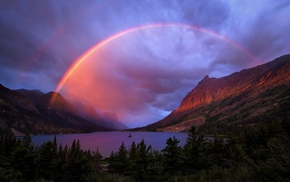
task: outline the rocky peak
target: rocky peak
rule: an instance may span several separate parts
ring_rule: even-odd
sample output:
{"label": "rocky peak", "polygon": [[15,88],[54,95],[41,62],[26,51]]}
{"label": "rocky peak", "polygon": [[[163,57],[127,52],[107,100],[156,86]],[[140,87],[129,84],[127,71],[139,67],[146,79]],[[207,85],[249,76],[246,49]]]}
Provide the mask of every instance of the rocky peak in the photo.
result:
{"label": "rocky peak", "polygon": [[207,75],[198,83],[202,83],[208,81],[210,79],[208,75]]}
{"label": "rocky peak", "polygon": [[[282,103],[283,107],[289,102],[290,76],[290,55],[284,55],[270,62],[251,68],[242,70],[221,78],[210,78],[206,76],[199,82],[197,86],[188,93],[181,102],[180,106],[169,115],[163,119],[157,122],[147,126],[147,129],[153,130],[164,127],[171,126],[176,126],[176,124],[184,122],[193,122],[197,118],[201,117],[208,121],[225,122],[223,121],[232,122],[232,121],[239,122],[248,121],[258,115],[269,112]],[[238,120],[235,118],[241,118]]]}
{"label": "rocky peak", "polygon": [[73,105],[68,102],[60,93],[54,92],[50,92],[44,95],[44,96],[40,98],[37,104],[40,105],[44,106],[49,109],[58,110],[66,111],[67,112],[72,113],[76,113],[76,110]]}
{"label": "rocky peak", "polygon": [[207,85],[213,83],[211,82],[217,79],[215,78],[210,78],[207,74],[199,83],[198,81],[198,85]]}
{"label": "rocky peak", "polygon": [[248,92],[260,92],[267,87],[273,87],[280,84],[290,80],[290,55],[285,55],[270,62],[250,69],[246,69],[239,72],[234,73],[228,76],[216,79],[217,78],[210,78],[207,74],[198,84],[182,101],[180,107],[176,111],[182,112],[196,108],[227,97],[231,96],[233,97],[247,91]]}

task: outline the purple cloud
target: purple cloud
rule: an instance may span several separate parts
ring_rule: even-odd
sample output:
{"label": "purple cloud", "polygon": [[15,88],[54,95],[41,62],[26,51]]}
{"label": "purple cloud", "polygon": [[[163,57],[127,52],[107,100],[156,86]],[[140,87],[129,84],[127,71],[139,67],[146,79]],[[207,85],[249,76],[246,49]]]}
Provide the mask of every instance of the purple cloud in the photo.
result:
{"label": "purple cloud", "polygon": [[[188,0],[176,1],[128,1],[124,0],[96,1],[27,1],[8,0],[0,2],[0,83],[13,89],[21,88],[32,89],[40,89],[45,92],[54,90],[62,76],[74,61],[91,47],[103,40],[115,34],[130,28],[148,24],[161,23],[176,23],[199,26],[224,36],[234,41],[252,54],[257,60],[251,57],[231,44],[207,33],[180,27],[165,28],[137,31],[122,37],[109,43],[86,61],[72,77],[71,82],[67,84],[62,93],[68,97],[76,93],[69,92],[70,88],[82,87],[78,95],[91,95],[95,100],[94,105],[100,109],[115,111],[125,124],[129,126],[139,126],[155,122],[163,117],[180,104],[182,98],[206,75],[213,77],[219,77],[272,60],[277,57],[290,52],[289,37],[290,25],[288,21],[288,12],[290,12],[290,4],[287,0],[275,1],[266,0],[262,2],[258,1],[192,1]],[[92,96],[98,92],[102,97]]]}

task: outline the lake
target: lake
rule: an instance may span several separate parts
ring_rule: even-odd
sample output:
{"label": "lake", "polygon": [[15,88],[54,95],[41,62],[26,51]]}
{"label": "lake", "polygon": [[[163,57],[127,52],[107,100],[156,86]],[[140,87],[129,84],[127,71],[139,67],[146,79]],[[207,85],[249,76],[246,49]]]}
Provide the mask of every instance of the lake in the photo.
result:
{"label": "lake", "polygon": [[[71,146],[73,140],[79,140],[83,150],[89,150],[94,151],[98,148],[102,156],[106,157],[110,155],[112,151],[118,151],[119,147],[123,141],[126,146],[128,150],[134,140],[137,145],[143,138],[147,146],[151,145],[153,149],[160,151],[166,147],[166,142],[168,138],[175,136],[180,141],[179,145],[184,147],[187,137],[187,133],[167,132],[93,132],[95,133],[73,134],[51,135],[46,135],[32,136],[32,141],[35,145],[39,146],[48,141],[53,141],[55,135],[57,140],[58,145],[62,144],[62,147],[66,145]],[[132,137],[127,137],[131,134]]]}

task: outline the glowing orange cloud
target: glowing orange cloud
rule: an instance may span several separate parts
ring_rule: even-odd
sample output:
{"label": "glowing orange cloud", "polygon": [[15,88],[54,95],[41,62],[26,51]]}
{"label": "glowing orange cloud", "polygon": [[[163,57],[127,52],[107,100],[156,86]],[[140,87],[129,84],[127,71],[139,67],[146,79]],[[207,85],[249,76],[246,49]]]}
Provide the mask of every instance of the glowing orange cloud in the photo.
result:
{"label": "glowing orange cloud", "polygon": [[[183,62],[180,60],[196,60],[191,58],[187,58],[179,57],[198,53],[203,44],[196,44],[194,39],[198,40],[199,36],[191,33],[197,31],[213,37],[218,40],[229,49],[239,50],[246,57],[254,61],[258,61],[249,51],[234,41],[224,36],[212,31],[199,27],[181,24],[152,24],[132,28],[116,34],[95,45],[86,52],[73,63],[61,79],[55,91],[57,92],[62,91],[65,97],[72,101],[81,101],[93,105],[100,113],[111,112],[116,113],[120,119],[129,120],[134,117],[131,121],[138,122],[138,118],[144,118],[148,117],[150,108],[157,109],[165,102],[168,104],[172,98],[168,94],[172,95],[185,88],[179,80],[188,78],[192,80],[204,74],[203,69],[204,63],[198,62],[189,65],[187,61]],[[176,47],[179,43],[179,35],[187,44],[181,43],[183,45],[191,45],[182,49],[191,53],[182,53],[180,56]],[[157,121],[157,118],[150,118],[151,121]],[[174,106],[168,106],[167,111],[171,109]],[[187,84],[187,89],[190,89],[191,84]],[[164,112],[161,109],[155,112]],[[52,97],[51,104],[55,101]],[[174,65],[169,64],[173,60]],[[156,105],[151,107],[152,102]],[[168,38],[172,40],[167,42]],[[170,57],[176,55],[176,58]],[[146,113],[144,109],[148,109]]]}
{"label": "glowing orange cloud", "polygon": [[152,24],[135,27],[121,32],[114,35],[102,41],[91,48],[75,61],[70,67],[64,75],[60,81],[55,91],[59,92],[68,79],[79,66],[89,57],[96,51],[102,47],[110,42],[130,33],[144,29],[149,29],[161,27],[184,27],[190,29],[196,30],[201,32],[206,33],[222,40],[232,45],[250,57],[252,60],[257,61],[257,59],[252,53],[236,42],[216,32],[211,31],[204,28],[191,25],[172,23],[161,23],[159,24]]}

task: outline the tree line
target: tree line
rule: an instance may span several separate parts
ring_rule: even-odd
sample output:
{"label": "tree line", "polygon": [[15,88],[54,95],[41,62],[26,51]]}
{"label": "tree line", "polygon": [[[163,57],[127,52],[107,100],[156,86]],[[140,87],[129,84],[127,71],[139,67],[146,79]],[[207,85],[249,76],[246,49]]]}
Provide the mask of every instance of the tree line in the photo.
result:
{"label": "tree line", "polygon": [[[188,137],[185,146],[179,146],[179,140],[174,137],[167,139],[166,146],[163,150],[159,151],[155,150],[143,140],[138,143],[133,142],[130,146],[126,146],[122,143],[117,152],[112,152],[109,158],[103,158],[98,151],[82,150],[79,141],[75,141],[69,146],[58,145],[56,139],[47,142],[38,147],[31,142],[31,138],[28,134],[20,140],[16,140],[14,136],[3,132],[0,137],[0,181],[290,181],[290,121],[288,119],[280,122],[270,122],[255,126],[247,126],[238,132],[228,134],[226,138],[216,135],[212,141],[206,139],[203,134],[197,133],[194,126],[188,132]],[[102,166],[108,166],[103,169]]]}
{"label": "tree line", "polygon": [[16,140],[15,137],[7,133],[3,133],[0,137],[1,146],[0,149],[0,181],[13,181],[18,182],[25,181],[60,181],[58,182],[67,181],[95,181],[95,173],[98,168],[98,162],[102,158],[98,152],[85,151],[81,149],[79,141],[74,140],[70,147],[66,146],[58,145],[55,137],[53,141],[46,142],[39,147],[36,147],[31,141],[31,137],[27,134],[20,140]]}
{"label": "tree line", "polygon": [[191,128],[188,133],[188,137],[185,146],[179,146],[179,141],[175,137],[167,139],[166,146],[161,152],[153,150],[142,141],[136,145],[134,141],[128,150],[123,143],[116,153],[112,153],[109,159],[109,172],[116,173],[131,177],[132,181],[290,181],[290,122],[286,120],[282,122],[271,122],[256,126],[248,126],[238,133],[231,133],[225,138],[216,134],[213,141],[207,140],[203,134],[197,134],[195,126]]}

